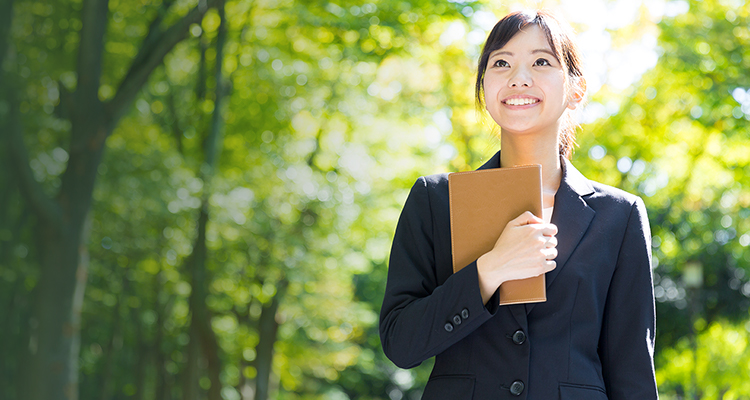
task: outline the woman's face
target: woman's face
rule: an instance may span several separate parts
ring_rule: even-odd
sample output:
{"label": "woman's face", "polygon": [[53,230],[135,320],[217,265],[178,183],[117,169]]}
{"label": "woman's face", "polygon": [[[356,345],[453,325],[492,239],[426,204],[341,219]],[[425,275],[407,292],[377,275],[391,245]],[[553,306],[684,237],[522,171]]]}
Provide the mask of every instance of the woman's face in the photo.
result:
{"label": "woman's face", "polygon": [[484,91],[486,108],[493,119],[501,128],[503,134],[544,134],[556,138],[562,120],[561,116],[567,108],[575,108],[577,101],[571,99],[566,92],[566,73],[548,43],[543,31],[536,25],[530,25],[518,33],[502,48],[491,53],[484,78]]}

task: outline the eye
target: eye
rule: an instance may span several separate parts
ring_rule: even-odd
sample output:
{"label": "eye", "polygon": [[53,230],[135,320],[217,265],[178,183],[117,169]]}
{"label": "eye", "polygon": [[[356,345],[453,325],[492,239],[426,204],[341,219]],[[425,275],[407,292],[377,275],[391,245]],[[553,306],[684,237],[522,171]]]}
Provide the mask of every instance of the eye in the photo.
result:
{"label": "eye", "polygon": [[548,60],[543,58],[539,58],[534,62],[534,66],[551,66],[551,64]]}
{"label": "eye", "polygon": [[491,65],[494,67],[498,67],[502,68],[509,67],[509,66],[508,62],[502,59],[498,59]]}

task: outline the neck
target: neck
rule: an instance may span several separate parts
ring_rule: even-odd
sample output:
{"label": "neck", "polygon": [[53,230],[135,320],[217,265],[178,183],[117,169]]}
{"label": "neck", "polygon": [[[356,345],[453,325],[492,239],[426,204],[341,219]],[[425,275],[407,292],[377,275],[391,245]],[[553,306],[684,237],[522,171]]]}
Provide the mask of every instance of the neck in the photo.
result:
{"label": "neck", "polygon": [[509,167],[534,164],[540,164],[542,168],[542,186],[544,207],[551,207],[554,203],[554,195],[559,187],[562,175],[562,167],[559,152],[559,144],[556,134],[553,139],[549,139],[535,135],[517,135],[501,133],[501,142],[500,167]]}

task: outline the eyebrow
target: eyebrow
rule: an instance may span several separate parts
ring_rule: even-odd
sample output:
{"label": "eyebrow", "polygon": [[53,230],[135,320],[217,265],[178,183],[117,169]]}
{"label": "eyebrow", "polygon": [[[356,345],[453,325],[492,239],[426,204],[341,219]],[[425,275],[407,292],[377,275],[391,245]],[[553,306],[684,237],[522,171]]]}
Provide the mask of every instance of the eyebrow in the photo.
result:
{"label": "eyebrow", "polygon": [[[514,53],[507,51],[500,50],[496,50],[490,54],[490,57],[493,57],[497,55],[503,55],[514,56]],[[536,49],[531,51],[532,54],[543,53],[545,53],[550,55],[556,58],[555,54],[551,51],[547,49]]]}

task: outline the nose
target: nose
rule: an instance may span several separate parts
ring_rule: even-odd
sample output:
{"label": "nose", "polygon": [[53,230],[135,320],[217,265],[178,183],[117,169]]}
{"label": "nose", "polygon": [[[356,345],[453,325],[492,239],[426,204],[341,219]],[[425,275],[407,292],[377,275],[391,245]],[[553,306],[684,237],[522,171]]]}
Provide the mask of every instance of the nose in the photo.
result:
{"label": "nose", "polygon": [[511,76],[508,82],[509,87],[515,88],[522,87],[532,87],[533,81],[530,72],[525,68],[520,67],[516,69],[515,73]]}

